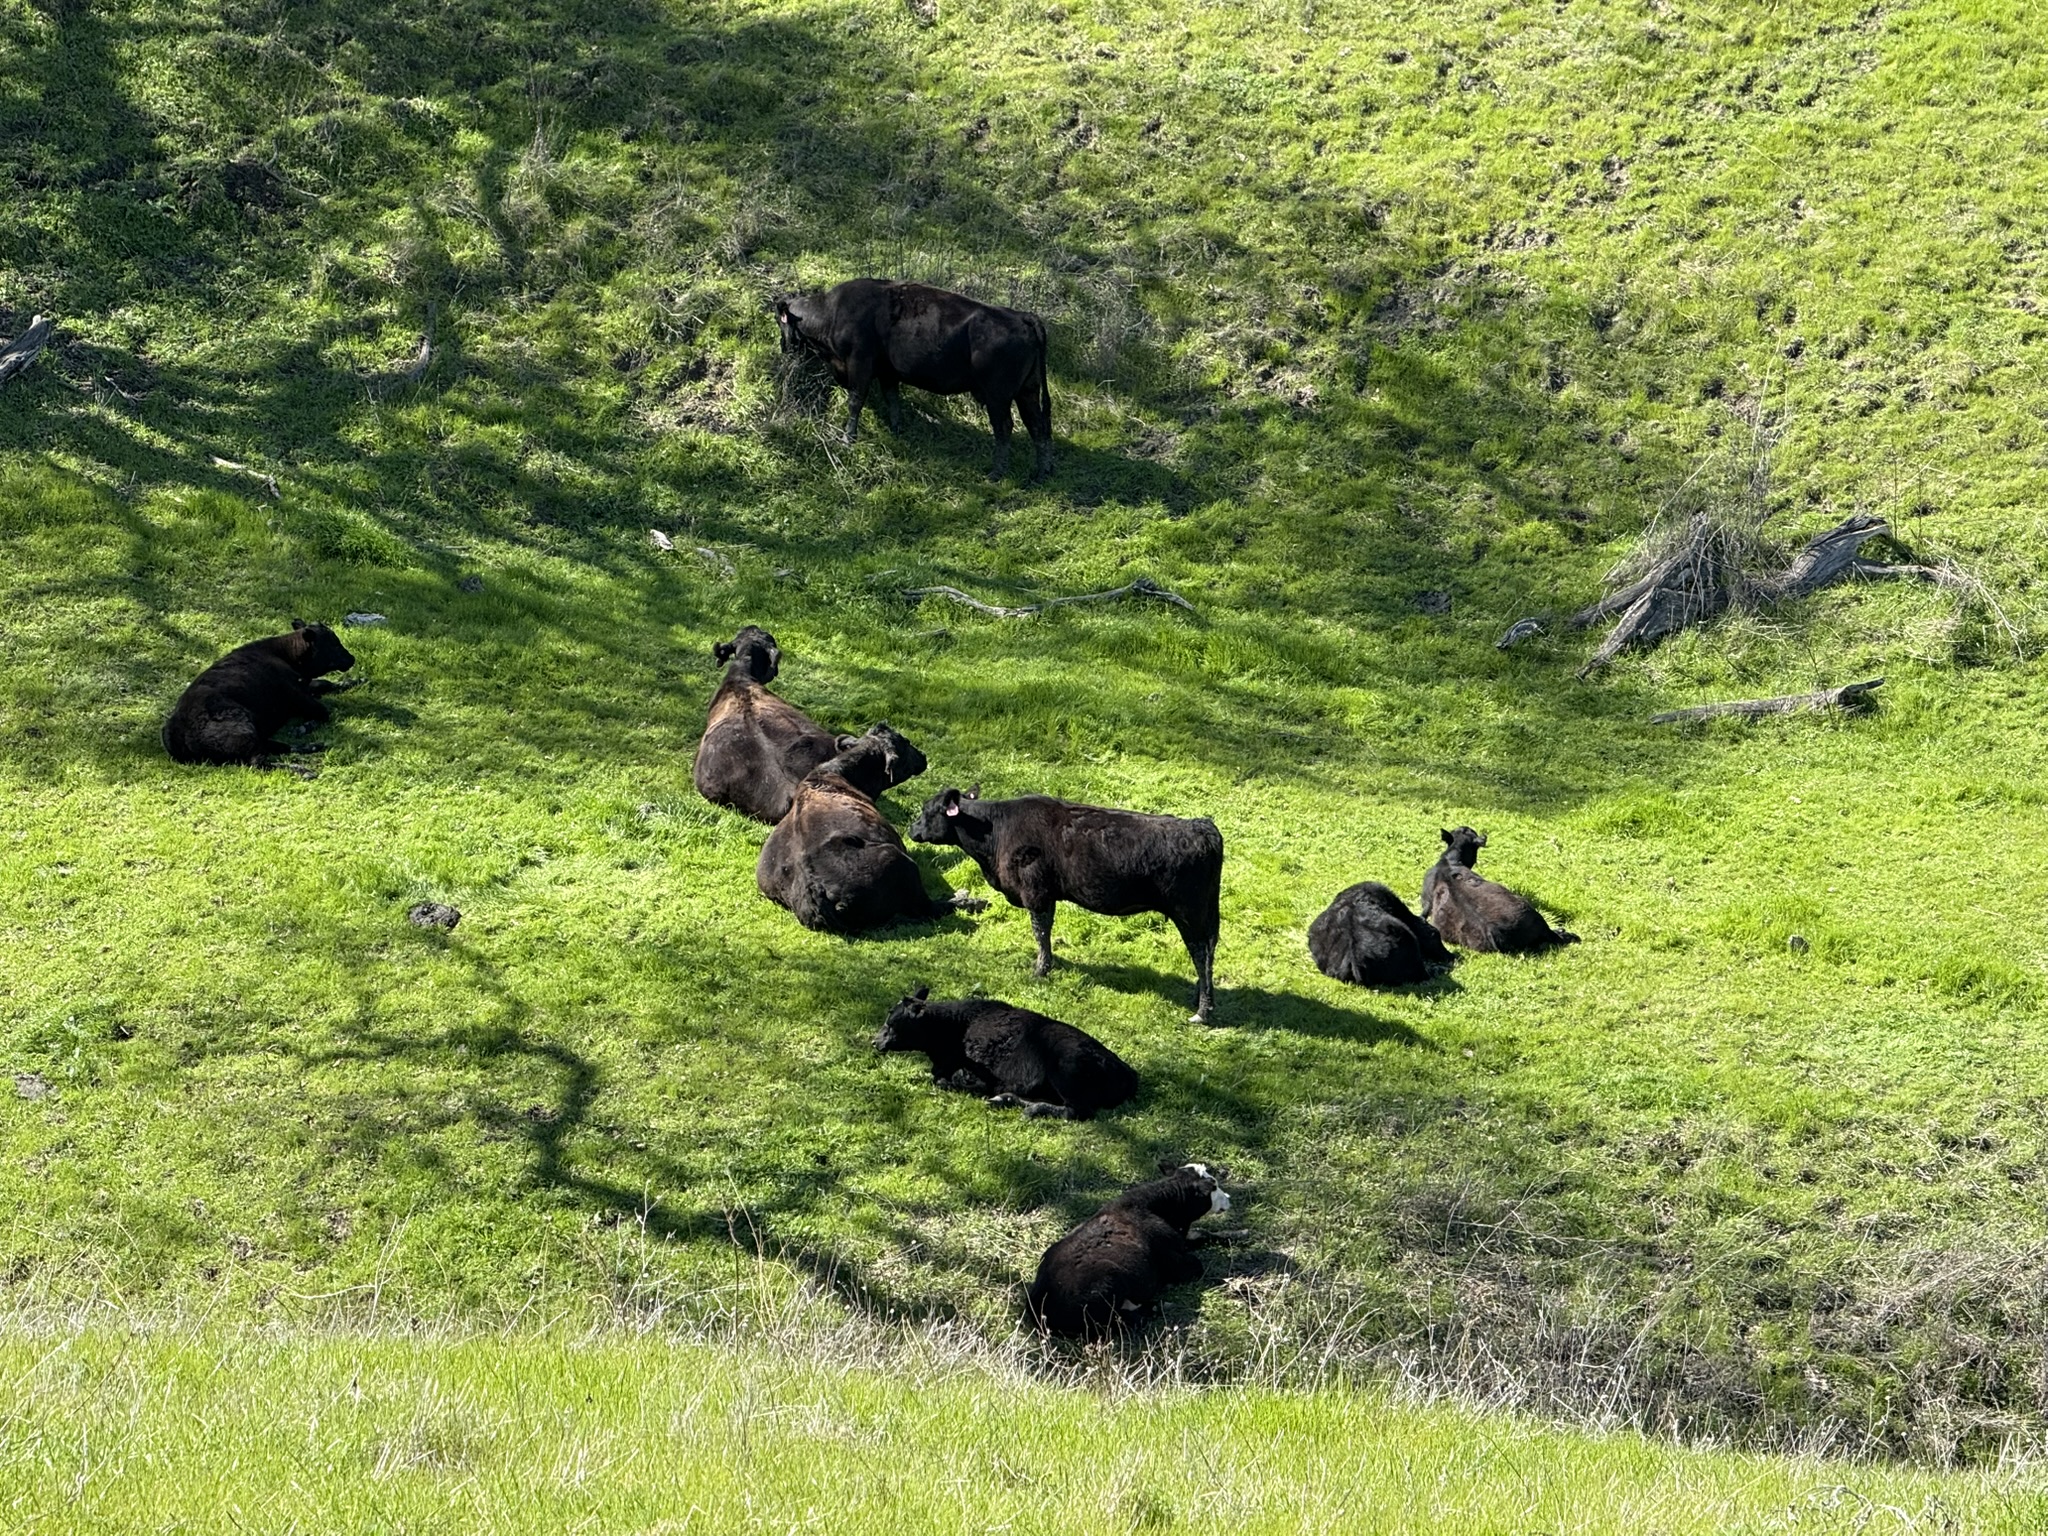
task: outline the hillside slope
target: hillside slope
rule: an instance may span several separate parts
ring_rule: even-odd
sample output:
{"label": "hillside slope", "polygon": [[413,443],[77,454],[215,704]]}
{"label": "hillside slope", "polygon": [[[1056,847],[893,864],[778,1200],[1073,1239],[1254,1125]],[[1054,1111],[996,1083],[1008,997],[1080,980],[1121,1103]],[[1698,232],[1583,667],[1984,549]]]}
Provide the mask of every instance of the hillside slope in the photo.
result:
{"label": "hillside slope", "polygon": [[[1169,1345],[1197,1376],[1285,1381],[1386,1366],[1497,1400],[1771,1442],[1819,1439],[1946,1458],[1985,1453],[2043,1423],[2043,1131],[2040,603],[2048,134],[2024,6],[1395,6],[1034,4],[0,4],[0,306],[59,317],[62,342],[0,399],[0,1063],[19,1085],[0,1113],[0,1272],[18,1309],[100,1298],[387,1315],[718,1314],[734,1244],[882,1315],[1010,1331],[1018,1281],[1052,1235],[1164,1155],[1230,1164],[1241,1214]],[[1058,969],[1032,981],[1027,919],[1008,907],[851,943],[804,933],[752,889],[761,830],[702,804],[687,777],[718,641],[751,620],[778,634],[787,696],[834,725],[889,719],[933,761],[890,807],[965,782],[1216,817],[1228,845],[1217,1031],[1188,1028],[1186,958],[1163,922],[1060,915]],[[770,296],[867,271],[916,276],[1035,306],[1053,323],[1058,466],[1044,486],[986,482],[986,426],[934,399],[847,449],[817,379],[777,367]],[[1494,650],[1510,621],[1585,603],[1651,519],[1738,494],[1768,443],[1770,531],[1788,542],[1863,508],[1990,581],[1998,611],[1925,589],[1855,588],[1717,626],[1581,684],[1584,634]],[[1475,957],[1437,988],[1366,996],[1315,974],[1302,935],[1330,893],[1364,877],[1413,893],[1446,825],[1488,831],[1487,871],[1533,893],[1587,942],[1539,962]],[[866,1048],[888,1002],[920,982],[1025,1002],[1102,1034],[1146,1077],[1136,1106],[1084,1128],[998,1116]],[[174,769],[155,734],[181,684],[231,643],[353,609],[379,612],[317,778]],[[1887,675],[1875,714],[1679,734],[1643,723],[1659,707]],[[996,601],[1114,587],[1143,574],[1196,608],[1114,604],[1004,621],[902,591],[944,582]],[[451,937],[404,924],[422,897],[465,911]],[[971,864],[933,856],[928,873],[979,889]]]}

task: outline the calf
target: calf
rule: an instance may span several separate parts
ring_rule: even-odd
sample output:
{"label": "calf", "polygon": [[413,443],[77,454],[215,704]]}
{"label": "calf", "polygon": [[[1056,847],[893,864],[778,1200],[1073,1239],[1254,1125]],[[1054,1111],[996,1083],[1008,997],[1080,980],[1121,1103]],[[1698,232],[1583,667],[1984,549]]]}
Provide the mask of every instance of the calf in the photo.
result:
{"label": "calf", "polygon": [[938,901],[926,892],[920,871],[873,800],[892,780],[897,737],[878,726],[809,774],[798,787],[791,808],[767,838],[757,862],[757,884],[763,895],[788,908],[807,929],[851,934],[903,918],[935,917],[950,911],[980,911],[987,902],[958,892]]}
{"label": "calf", "polygon": [[993,478],[1007,473],[1013,402],[1036,449],[1035,478],[1051,468],[1051,424],[1045,323],[1035,314],[986,304],[950,292],[914,283],[858,278],[824,291],[777,300],[776,310],[783,353],[809,352],[823,358],[850,398],[846,441],[854,441],[870,384],[880,383],[892,431],[900,429],[900,385],[904,383],[941,395],[971,394],[986,409],[995,439]]}
{"label": "calf", "polygon": [[1193,1162],[1177,1168],[1162,1162],[1162,1178],[1133,1187],[1103,1207],[1046,1251],[1026,1295],[1027,1316],[1043,1331],[1066,1336],[1103,1336],[1138,1322],[1167,1287],[1200,1279],[1204,1269],[1190,1242],[1189,1227],[1202,1216],[1230,1210],[1231,1199],[1220,1187],[1228,1171]]}
{"label": "calf", "polygon": [[[797,786],[809,773],[850,746],[858,738],[826,732],[794,706],[766,690],[777,675],[781,654],[772,634],[752,625],[742,628],[731,643],[716,643],[712,654],[728,669],[711,702],[706,729],[696,754],[692,777],[704,798],[772,825],[788,814]],[[925,770],[926,760],[912,744],[882,724],[872,729],[886,733],[894,748],[888,785],[902,782]]]}
{"label": "calf", "polygon": [[1526,953],[1578,942],[1577,935],[1552,927],[1527,899],[1475,873],[1477,851],[1487,843],[1485,836],[1468,827],[1440,831],[1447,848],[1425,876],[1421,903],[1423,915],[1449,943],[1478,952]]}
{"label": "calf", "polygon": [[976,999],[928,1003],[928,989],[922,987],[891,1009],[874,1045],[881,1052],[911,1051],[927,1054],[933,1081],[946,1088],[982,1094],[993,1104],[1023,1108],[1026,1115],[1086,1120],[1135,1096],[1138,1086],[1137,1074],[1109,1048],[1070,1024],[999,1001]]}
{"label": "calf", "polygon": [[1436,929],[1410,911],[1392,890],[1378,882],[1362,882],[1343,890],[1313,922],[1308,933],[1308,949],[1321,972],[1337,980],[1364,986],[1395,986],[1425,981],[1432,968],[1448,967],[1453,961]]}
{"label": "calf", "polygon": [[984,802],[975,790],[948,789],[926,801],[908,832],[913,841],[956,844],[970,854],[988,881],[1014,905],[1030,911],[1038,948],[1034,974],[1045,975],[1052,963],[1051,936],[1057,901],[1066,900],[1091,911],[1120,916],[1156,910],[1172,919],[1198,972],[1193,1022],[1207,1022],[1212,1008],[1214,955],[1220,928],[1221,833],[1208,818],[1187,819],[1088,806],[1038,795]]}
{"label": "calf", "polygon": [[295,751],[320,750],[309,746],[294,747],[274,739],[275,733],[292,719],[330,720],[332,714],[322,697],[342,687],[323,679],[322,674],[349,670],[356,660],[327,625],[294,620],[290,632],[241,645],[207,668],[183,691],[161,732],[162,745],[173,760],[183,763],[246,764]]}

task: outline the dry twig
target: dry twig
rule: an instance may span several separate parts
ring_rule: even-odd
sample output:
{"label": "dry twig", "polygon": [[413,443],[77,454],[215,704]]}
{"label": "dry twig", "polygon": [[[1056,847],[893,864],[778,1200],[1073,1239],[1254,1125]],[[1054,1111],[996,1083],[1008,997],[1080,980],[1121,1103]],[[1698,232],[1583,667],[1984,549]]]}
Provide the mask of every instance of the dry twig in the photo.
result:
{"label": "dry twig", "polygon": [[1108,591],[1053,598],[1031,605],[1009,607],[985,603],[954,587],[945,585],[906,590],[905,596],[912,599],[928,595],[940,595],[992,616],[1009,618],[1034,615],[1052,607],[1088,602],[1116,600],[1131,597],[1148,597],[1165,601],[1194,612],[1193,605],[1178,595],[1159,587],[1147,578],[1140,577],[1124,587]]}
{"label": "dry twig", "polygon": [[1886,681],[1883,677],[1803,694],[1762,699],[1728,701],[1663,712],[1651,717],[1651,724],[1691,722],[1732,715],[1751,717],[1795,712],[1804,709],[1841,707],[1847,709],[1858,708],[1869,702],[1868,695]]}
{"label": "dry twig", "polygon": [[28,328],[18,337],[0,347],[0,384],[26,369],[47,343],[54,329],[54,321],[39,314],[34,316]]}

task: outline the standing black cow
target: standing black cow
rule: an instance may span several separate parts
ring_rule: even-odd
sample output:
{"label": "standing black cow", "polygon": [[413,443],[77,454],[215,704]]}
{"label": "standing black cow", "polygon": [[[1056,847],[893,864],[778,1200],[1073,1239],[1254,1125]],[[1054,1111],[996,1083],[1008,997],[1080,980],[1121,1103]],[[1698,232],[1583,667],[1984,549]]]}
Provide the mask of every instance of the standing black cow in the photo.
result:
{"label": "standing black cow", "polygon": [[291,632],[243,644],[207,668],[183,691],[160,733],[167,754],[180,763],[246,764],[297,751],[319,750],[311,746],[295,747],[273,739],[276,732],[293,718],[326,722],[332,714],[322,697],[344,686],[325,681],[322,674],[349,670],[356,660],[327,625],[294,619]]}
{"label": "standing black cow", "polygon": [[[778,674],[781,653],[772,633],[748,624],[731,641],[714,644],[713,655],[727,670],[710,704],[706,728],[695,757],[692,776],[699,791],[707,799],[773,825],[788,813],[797,787],[808,773],[853,745],[859,738],[827,732],[792,704],[767,690]],[[891,787],[925,770],[927,760],[910,742],[881,723],[869,732],[886,736],[893,749],[889,762]]]}
{"label": "standing black cow", "polygon": [[757,885],[763,895],[788,908],[806,928],[850,934],[906,918],[933,917],[952,911],[973,912],[986,908],[986,901],[957,892],[934,900],[924,888],[921,872],[873,801],[891,781],[894,733],[879,726],[809,774],[799,786],[789,811],[769,836],[757,861]]}
{"label": "standing black cow", "polygon": [[1161,1162],[1163,1177],[1134,1187],[1116,1198],[1046,1251],[1026,1296],[1027,1316],[1043,1331],[1068,1336],[1101,1336],[1138,1322],[1165,1288],[1201,1278],[1204,1269],[1190,1242],[1189,1229],[1201,1216],[1230,1210],[1231,1198],[1220,1187],[1228,1171],[1193,1162],[1179,1167]]}
{"label": "standing black cow", "polygon": [[994,479],[1007,472],[1014,403],[1036,448],[1035,479],[1051,469],[1051,421],[1045,324],[1036,314],[987,304],[922,284],[863,278],[843,283],[825,291],[777,300],[776,309],[783,352],[809,351],[823,358],[851,399],[846,439],[855,439],[870,384],[879,382],[892,430],[900,430],[900,385],[904,383],[941,395],[972,394],[986,409],[995,438]]}
{"label": "standing black cow", "polygon": [[874,1044],[881,1052],[916,1052],[928,1055],[932,1080],[946,1088],[981,1094],[993,1105],[1022,1108],[1026,1115],[1086,1120],[1133,1097],[1139,1088],[1136,1072],[1104,1044],[1070,1024],[994,999],[931,1002],[924,986],[892,1008]]}
{"label": "standing black cow", "polygon": [[1527,899],[1475,873],[1477,851],[1487,843],[1484,835],[1469,827],[1440,831],[1446,849],[1426,875],[1422,895],[1423,916],[1451,943],[1473,951],[1512,953],[1538,951],[1579,941],[1577,935],[1552,927]]}
{"label": "standing black cow", "polygon": [[1120,917],[1153,910],[1168,915],[1181,935],[1197,971],[1194,1022],[1208,1022],[1213,1000],[1213,961],[1220,928],[1220,886],[1224,847],[1220,832],[1209,818],[1188,819],[1088,806],[1044,796],[1025,796],[1005,801],[981,801],[977,790],[948,789],[926,801],[908,831],[914,841],[959,845],[973,858],[988,881],[1014,905],[1030,911],[1038,950],[1034,973],[1043,976],[1052,965],[1051,937],[1057,901],[1066,900],[1092,911]]}

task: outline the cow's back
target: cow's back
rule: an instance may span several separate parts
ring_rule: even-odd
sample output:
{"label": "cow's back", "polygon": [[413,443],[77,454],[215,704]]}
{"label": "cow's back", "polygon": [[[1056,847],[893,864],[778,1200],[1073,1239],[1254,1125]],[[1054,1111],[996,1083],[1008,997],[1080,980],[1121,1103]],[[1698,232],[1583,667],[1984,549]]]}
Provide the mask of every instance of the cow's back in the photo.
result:
{"label": "cow's back", "polygon": [[693,765],[693,780],[704,798],[773,825],[787,815],[802,777],[834,755],[838,743],[798,709],[749,678],[728,678],[714,695]]}
{"label": "cow's back", "polygon": [[1219,831],[1209,818],[1184,818],[1077,805],[1064,805],[1051,824],[1064,898],[1111,916],[1152,910],[1219,887],[1224,846]]}
{"label": "cow's back", "polygon": [[856,932],[925,910],[931,905],[919,872],[893,828],[869,799],[835,774],[814,774],[798,786],[787,815],[774,827],[757,861],[757,886],[765,896],[785,906],[806,927],[821,931]]}

